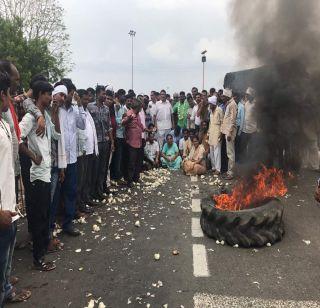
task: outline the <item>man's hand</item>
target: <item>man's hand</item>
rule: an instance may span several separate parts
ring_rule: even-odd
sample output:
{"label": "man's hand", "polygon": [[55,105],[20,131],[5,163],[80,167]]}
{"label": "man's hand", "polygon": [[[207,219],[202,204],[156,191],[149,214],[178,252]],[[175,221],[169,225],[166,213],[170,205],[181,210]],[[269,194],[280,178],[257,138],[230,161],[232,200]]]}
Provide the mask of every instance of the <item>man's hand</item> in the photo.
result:
{"label": "man's hand", "polygon": [[231,136],[227,136],[227,141],[230,142],[231,140]]}
{"label": "man's hand", "polygon": [[65,174],[64,169],[61,169],[59,175],[59,182],[62,183],[64,182],[65,178]]}
{"label": "man's hand", "polygon": [[111,151],[114,152],[115,150],[115,144],[112,140],[111,145]]}
{"label": "man's hand", "polygon": [[36,165],[40,165],[42,161],[42,156],[41,155],[37,155],[35,153],[32,159],[32,160]]}
{"label": "man's hand", "polygon": [[45,133],[45,120],[44,116],[40,116],[37,121],[37,125],[38,125],[36,132],[37,136],[43,137]]}
{"label": "man's hand", "polygon": [[1,210],[0,213],[0,230],[4,230],[8,228],[9,228],[12,223],[12,217],[16,216],[17,214],[17,213],[6,210],[4,211]]}

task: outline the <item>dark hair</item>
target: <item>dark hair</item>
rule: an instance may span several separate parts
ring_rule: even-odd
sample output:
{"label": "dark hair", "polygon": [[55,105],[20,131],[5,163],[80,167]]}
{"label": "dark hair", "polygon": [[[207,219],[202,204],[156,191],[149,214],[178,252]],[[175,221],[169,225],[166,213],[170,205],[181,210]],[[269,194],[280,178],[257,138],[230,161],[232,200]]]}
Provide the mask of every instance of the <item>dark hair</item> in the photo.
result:
{"label": "dark hair", "polygon": [[10,76],[12,73],[12,62],[11,62],[7,60],[0,60],[0,71],[5,72]]}
{"label": "dark hair", "polygon": [[209,92],[211,93],[215,93],[216,91],[216,89],[214,88],[210,88]]}
{"label": "dark hair", "polygon": [[154,95],[157,96],[159,96],[160,93],[156,91],[154,91]]}
{"label": "dark hair", "polygon": [[192,87],[191,91],[196,90],[198,93],[198,88],[196,87]]}
{"label": "dark hair", "polygon": [[76,86],[75,86],[70,78],[64,78],[60,80],[61,83],[66,86],[68,92],[69,94],[72,90],[76,91]]}
{"label": "dark hair", "polygon": [[96,94],[96,95],[100,94],[101,91],[105,91],[105,87],[102,85],[97,85],[96,88],[96,92],[95,90]]}
{"label": "dark hair", "polygon": [[45,81],[37,81],[33,84],[32,89],[33,93],[33,97],[36,99],[38,99],[41,93],[43,94],[46,93],[52,93],[53,89],[54,89],[52,85],[49,82]]}
{"label": "dark hair", "polygon": [[133,99],[134,98],[133,94],[129,93],[125,96],[126,101],[128,99]]}
{"label": "dark hair", "polygon": [[90,88],[87,88],[87,92],[93,95],[95,95],[95,91],[92,87],[88,87]]}
{"label": "dark hair", "polygon": [[198,92],[197,92],[195,96],[201,95],[200,96],[201,98],[202,94]]}
{"label": "dark hair", "polygon": [[89,95],[89,91],[84,89],[78,89],[77,92],[80,98],[81,98],[85,95]]}
{"label": "dark hair", "polygon": [[152,123],[151,122],[148,126],[148,129],[152,128],[150,127],[154,127],[156,126]]}
{"label": "dark hair", "polygon": [[0,72],[0,92],[4,91],[6,96],[8,90],[10,87],[10,78],[8,73],[4,71]]}
{"label": "dark hair", "polygon": [[123,96],[126,95],[126,91],[123,89],[118,89],[117,93],[119,96]]}
{"label": "dark hair", "polygon": [[140,108],[142,107],[141,103],[138,99],[134,98],[133,101],[132,106],[131,104],[131,108],[135,110]]}
{"label": "dark hair", "polygon": [[153,136],[155,136],[155,133],[153,132],[149,132],[148,135],[148,137]]}
{"label": "dark hair", "polygon": [[185,96],[185,92],[183,91],[181,91],[180,94],[181,95]]}
{"label": "dark hair", "polygon": [[166,94],[166,92],[163,88],[160,92],[161,95],[163,93]]}
{"label": "dark hair", "polygon": [[113,98],[113,92],[110,90],[106,90],[106,96],[112,96]]}
{"label": "dark hair", "polygon": [[60,80],[58,83],[57,81],[54,85],[54,88],[60,85],[64,85],[65,87],[64,82],[63,84]]}
{"label": "dark hair", "polygon": [[196,139],[199,141],[200,140],[198,135],[196,134],[192,136],[192,142],[195,138]]}
{"label": "dark hair", "polygon": [[42,74],[37,74],[33,76],[30,81],[29,86],[31,88],[32,88],[34,83],[38,81],[43,81],[47,82],[48,81],[46,77]]}
{"label": "dark hair", "polygon": [[207,94],[208,94],[207,90],[203,89],[202,92],[203,94],[203,92]]}
{"label": "dark hair", "polygon": [[170,137],[173,139],[173,135],[172,134],[168,134],[166,137],[167,140],[169,136]]}
{"label": "dark hair", "polygon": [[189,134],[189,129],[185,128],[182,130],[182,133],[188,132]]}

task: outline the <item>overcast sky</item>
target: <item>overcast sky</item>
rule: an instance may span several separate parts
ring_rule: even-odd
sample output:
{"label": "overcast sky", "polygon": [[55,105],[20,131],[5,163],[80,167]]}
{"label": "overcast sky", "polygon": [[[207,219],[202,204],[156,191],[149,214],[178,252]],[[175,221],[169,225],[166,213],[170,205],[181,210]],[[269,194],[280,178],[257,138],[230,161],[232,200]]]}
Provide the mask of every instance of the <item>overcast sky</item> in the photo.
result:
{"label": "overcast sky", "polygon": [[200,52],[204,49],[208,50],[205,71],[205,88],[216,87],[222,87],[225,73],[239,68],[236,49],[233,42],[232,31],[229,24],[228,7],[229,0],[79,0],[60,0],[61,5],[65,8],[65,16],[66,24],[71,41],[72,60],[74,64],[74,68],[70,76],[78,88],[93,86],[97,84],[112,84],[115,89],[122,88],[131,89],[131,39],[128,33],[130,29],[136,30],[136,36],[134,42],[134,89],[136,93],[148,93],[152,90],[159,90],[163,88],[171,93],[182,90],[189,92],[192,86],[202,87],[202,66]]}

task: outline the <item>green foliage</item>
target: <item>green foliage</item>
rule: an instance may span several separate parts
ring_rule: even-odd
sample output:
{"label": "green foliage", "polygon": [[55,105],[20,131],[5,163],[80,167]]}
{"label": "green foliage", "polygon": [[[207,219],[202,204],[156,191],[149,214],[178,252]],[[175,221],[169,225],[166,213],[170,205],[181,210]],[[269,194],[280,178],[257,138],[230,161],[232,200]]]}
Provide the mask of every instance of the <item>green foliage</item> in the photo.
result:
{"label": "green foliage", "polygon": [[27,89],[31,77],[36,74],[41,73],[48,77],[50,81],[55,81],[63,76],[65,72],[65,69],[59,58],[55,57],[49,49],[48,42],[45,38],[28,38],[23,35],[23,21],[17,18],[11,20],[0,18],[0,59],[7,59],[13,62],[19,70],[23,87]]}

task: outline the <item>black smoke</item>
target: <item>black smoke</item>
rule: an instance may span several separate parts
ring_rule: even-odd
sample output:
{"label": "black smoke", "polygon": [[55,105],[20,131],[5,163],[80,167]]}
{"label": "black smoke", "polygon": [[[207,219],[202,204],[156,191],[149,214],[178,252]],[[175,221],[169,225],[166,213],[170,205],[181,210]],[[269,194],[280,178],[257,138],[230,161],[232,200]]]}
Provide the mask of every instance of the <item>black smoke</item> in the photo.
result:
{"label": "black smoke", "polygon": [[320,98],[320,0],[232,0],[231,5],[231,12],[230,16],[241,59],[247,63],[248,59],[262,66],[255,74],[251,85],[257,92],[257,118],[263,142],[258,148],[260,152],[255,155],[262,157],[269,165],[277,165],[284,169],[296,169],[300,167],[303,154],[302,148],[319,133]]}

